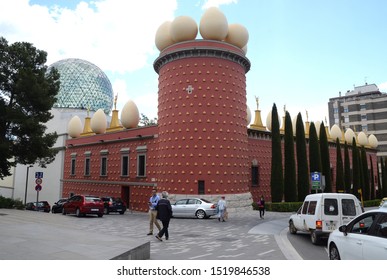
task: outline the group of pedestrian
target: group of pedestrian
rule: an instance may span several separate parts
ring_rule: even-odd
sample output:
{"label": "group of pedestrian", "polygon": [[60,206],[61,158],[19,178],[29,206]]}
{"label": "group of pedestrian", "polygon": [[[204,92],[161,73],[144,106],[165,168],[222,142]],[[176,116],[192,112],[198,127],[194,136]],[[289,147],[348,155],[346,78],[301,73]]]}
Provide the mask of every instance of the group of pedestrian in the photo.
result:
{"label": "group of pedestrian", "polygon": [[[157,190],[152,188],[152,194],[150,198],[148,203],[149,207],[149,214],[150,224],[149,231],[148,235],[153,235],[153,229],[154,225],[158,228],[159,232],[154,237],[160,241],[163,241],[162,238],[165,234],[165,239],[168,240],[169,238],[169,233],[168,231],[170,220],[172,217],[172,208],[169,200],[168,199],[168,192],[164,191],[161,194],[161,199],[157,194]],[[224,222],[228,219],[227,202],[225,196],[221,196],[221,199],[217,202],[218,220]],[[265,201],[263,196],[261,196],[258,202],[257,202],[261,219],[264,219],[265,209]],[[158,220],[160,220],[162,224],[162,228],[159,223]]]}
{"label": "group of pedestrian", "polygon": [[[152,195],[148,203],[149,207],[150,225],[150,230],[148,235],[153,235],[153,225],[156,225],[159,231],[155,236],[159,241],[162,241],[162,238],[165,234],[165,239],[168,240],[169,238],[169,234],[168,229],[170,220],[172,216],[172,208],[169,200],[168,199],[168,192],[163,191],[160,198],[157,194],[156,189],[152,189]],[[157,221],[160,220],[162,224],[162,229]]]}

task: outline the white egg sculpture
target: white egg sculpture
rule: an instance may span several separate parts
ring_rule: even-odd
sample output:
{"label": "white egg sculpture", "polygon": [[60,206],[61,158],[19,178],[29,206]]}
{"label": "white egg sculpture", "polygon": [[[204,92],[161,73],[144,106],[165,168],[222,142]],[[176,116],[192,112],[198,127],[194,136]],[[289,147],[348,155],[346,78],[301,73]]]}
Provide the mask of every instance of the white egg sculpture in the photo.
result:
{"label": "white egg sculpture", "polygon": [[297,120],[297,116],[294,116],[292,120],[293,135],[295,136],[296,134],[296,128]]}
{"label": "white egg sculpture", "polygon": [[337,124],[335,124],[331,127],[330,131],[330,135],[333,140],[336,141],[337,137],[340,141],[342,138],[342,132],[340,128]]}
{"label": "white egg sculpture", "polygon": [[75,138],[79,137],[83,130],[82,125],[81,119],[77,116],[75,116],[71,118],[68,124],[68,134],[71,136],[69,137]]}
{"label": "white egg sculpture", "polygon": [[97,134],[102,134],[106,132],[107,125],[107,121],[106,116],[103,110],[102,109],[98,109],[94,114],[92,118],[91,119],[90,123],[92,131]]}
{"label": "white egg sculpture", "polygon": [[[269,131],[272,131],[272,111],[270,110],[267,116],[266,121],[266,126]],[[278,117],[279,129],[281,126],[281,120],[279,116]]]}
{"label": "white egg sculpture", "polygon": [[129,100],[124,106],[121,113],[121,121],[122,125],[126,128],[136,128],[138,125],[140,118],[139,111],[135,103],[131,100]]}
{"label": "white egg sculpture", "polygon": [[170,26],[170,31],[171,37],[174,42],[181,42],[195,39],[198,33],[198,28],[196,23],[194,19],[188,16],[180,16],[175,18],[172,22]]}
{"label": "white egg sculpture", "polygon": [[225,39],[228,33],[228,22],[226,17],[219,9],[215,7],[211,7],[205,11],[200,21],[199,27],[199,31],[203,39],[212,40],[217,40],[221,41]]}
{"label": "white egg sculpture", "polygon": [[356,141],[356,136],[354,132],[351,128],[348,128],[345,132],[344,136],[347,143],[347,144],[351,145],[353,141],[353,139],[354,137]]}
{"label": "white egg sculpture", "polygon": [[321,122],[319,121],[315,121],[317,122],[314,122],[316,130],[317,136],[319,139],[320,137],[320,132]]}
{"label": "white egg sculpture", "polygon": [[357,136],[358,142],[361,146],[365,146],[368,145],[368,138],[366,134],[364,133],[366,132],[361,131]]}
{"label": "white egg sculpture", "polygon": [[172,22],[171,21],[167,21],[165,22],[159,26],[158,30],[156,31],[155,40],[156,47],[161,51],[167,47],[175,43],[172,38],[170,31],[171,26]]}
{"label": "white egg sculpture", "polygon": [[247,116],[246,121],[247,119],[247,125],[249,125],[251,121],[252,116],[251,111],[248,105],[247,106]]}
{"label": "white egg sculpture", "polygon": [[225,39],[226,42],[236,46],[242,49],[245,45],[246,47],[249,38],[249,34],[247,30],[243,25],[239,24],[230,24],[228,27],[228,33]]}
{"label": "white egg sculpture", "polygon": [[248,50],[248,46],[246,44],[242,49],[242,50],[246,56]]}
{"label": "white egg sculpture", "polygon": [[375,135],[371,134],[368,138],[368,142],[371,147],[373,148],[377,148],[378,146],[378,141]]}

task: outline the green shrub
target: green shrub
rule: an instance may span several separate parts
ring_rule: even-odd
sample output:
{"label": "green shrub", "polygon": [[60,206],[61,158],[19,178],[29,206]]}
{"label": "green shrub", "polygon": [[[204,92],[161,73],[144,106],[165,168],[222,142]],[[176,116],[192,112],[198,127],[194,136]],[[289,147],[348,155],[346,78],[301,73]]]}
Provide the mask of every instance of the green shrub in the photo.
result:
{"label": "green shrub", "polygon": [[18,209],[24,209],[24,205],[22,201],[18,199],[7,198],[0,195],[0,208],[4,208],[11,209],[15,208]]}

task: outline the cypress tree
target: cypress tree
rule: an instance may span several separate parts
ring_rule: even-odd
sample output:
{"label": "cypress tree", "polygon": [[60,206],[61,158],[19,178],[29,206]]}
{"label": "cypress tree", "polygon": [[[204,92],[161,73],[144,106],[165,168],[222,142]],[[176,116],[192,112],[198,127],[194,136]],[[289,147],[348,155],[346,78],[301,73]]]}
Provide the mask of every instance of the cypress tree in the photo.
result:
{"label": "cypress tree", "polygon": [[345,192],[347,193],[351,193],[351,182],[352,184],[351,175],[350,160],[348,147],[347,142],[345,142],[344,149],[344,176]]}
{"label": "cypress tree", "polygon": [[330,158],[328,142],[327,135],[325,129],[324,122],[322,122],[320,126],[320,149],[321,157],[322,169],[322,173],[325,177],[325,187],[324,192],[328,192],[326,193],[332,192],[331,177],[330,162]]}
{"label": "cypress tree", "polygon": [[343,164],[341,152],[340,140],[337,137],[336,142],[336,146],[337,152],[336,159],[337,157],[336,164],[336,191],[339,192],[344,192],[345,189],[344,176]]}
{"label": "cypress tree", "polygon": [[373,200],[375,199],[375,191],[374,176],[373,163],[371,155],[370,157],[369,155],[370,165],[371,170],[370,173],[371,178],[370,183],[370,199]]}
{"label": "cypress tree", "polygon": [[359,195],[358,191],[360,187],[360,182],[361,178],[360,175],[359,158],[359,154],[355,138],[353,138],[352,145],[352,152],[353,180],[353,186],[352,193],[357,197],[359,197]]}
{"label": "cypress tree", "polygon": [[384,158],[384,170],[382,178],[382,186],[383,184],[382,191],[382,198],[385,197],[387,197],[387,167],[386,158]]}
{"label": "cypress tree", "polygon": [[310,190],[309,176],[307,158],[306,146],[305,133],[302,117],[300,112],[297,116],[296,127],[296,144],[297,166],[297,183],[298,197],[298,201],[303,201],[305,197],[309,194]]}
{"label": "cypress tree", "polygon": [[271,192],[272,202],[281,202],[283,195],[283,176],[282,157],[281,140],[279,123],[277,109],[274,103],[272,110],[271,116],[272,126],[272,151],[271,174]]}
{"label": "cypress tree", "polygon": [[310,171],[311,173],[316,172],[320,172],[322,171],[321,164],[321,159],[320,150],[317,133],[316,128],[314,122],[311,122],[309,130],[309,165]]}
{"label": "cypress tree", "polygon": [[285,124],[284,149],[285,159],[284,182],[284,195],[285,201],[290,202],[297,201],[297,197],[296,174],[296,170],[294,148],[294,139],[292,121],[289,113],[286,110],[285,119]]}
{"label": "cypress tree", "polygon": [[362,187],[363,192],[362,190],[364,200],[369,200],[370,198],[370,187],[369,172],[366,153],[364,146],[362,146],[361,149],[361,155],[362,169],[363,179],[364,181]]}
{"label": "cypress tree", "polygon": [[384,187],[383,183],[384,177],[384,161],[382,157],[380,159],[380,171],[382,172],[378,172],[378,183],[379,187],[378,188],[378,198],[381,199],[383,198],[383,191]]}

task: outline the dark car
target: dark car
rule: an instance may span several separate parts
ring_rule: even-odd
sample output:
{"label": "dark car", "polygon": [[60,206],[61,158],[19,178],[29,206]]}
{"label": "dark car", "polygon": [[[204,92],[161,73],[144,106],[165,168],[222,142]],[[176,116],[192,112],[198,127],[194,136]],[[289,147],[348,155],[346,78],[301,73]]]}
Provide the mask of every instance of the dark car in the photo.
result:
{"label": "dark car", "polygon": [[62,213],[63,208],[63,204],[69,199],[64,198],[62,199],[61,199],[54,203],[53,207],[52,205],[51,211],[53,214],[58,213]]}
{"label": "dark car", "polygon": [[112,212],[115,212],[121,214],[121,215],[124,214],[127,209],[125,202],[123,202],[121,198],[109,197],[102,197],[102,199],[104,203],[104,214],[108,214]]}
{"label": "dark car", "polygon": [[26,210],[38,211],[45,212],[49,213],[51,208],[50,204],[46,201],[39,201],[38,203],[38,207],[36,207],[37,203],[38,202],[30,202],[26,204]]}
{"label": "dark car", "polygon": [[74,214],[78,217],[87,215],[88,214],[94,214],[99,216],[97,217],[103,217],[104,209],[104,204],[102,200],[98,197],[94,196],[82,195],[75,195],[70,198],[63,204],[62,215],[70,214]]}

